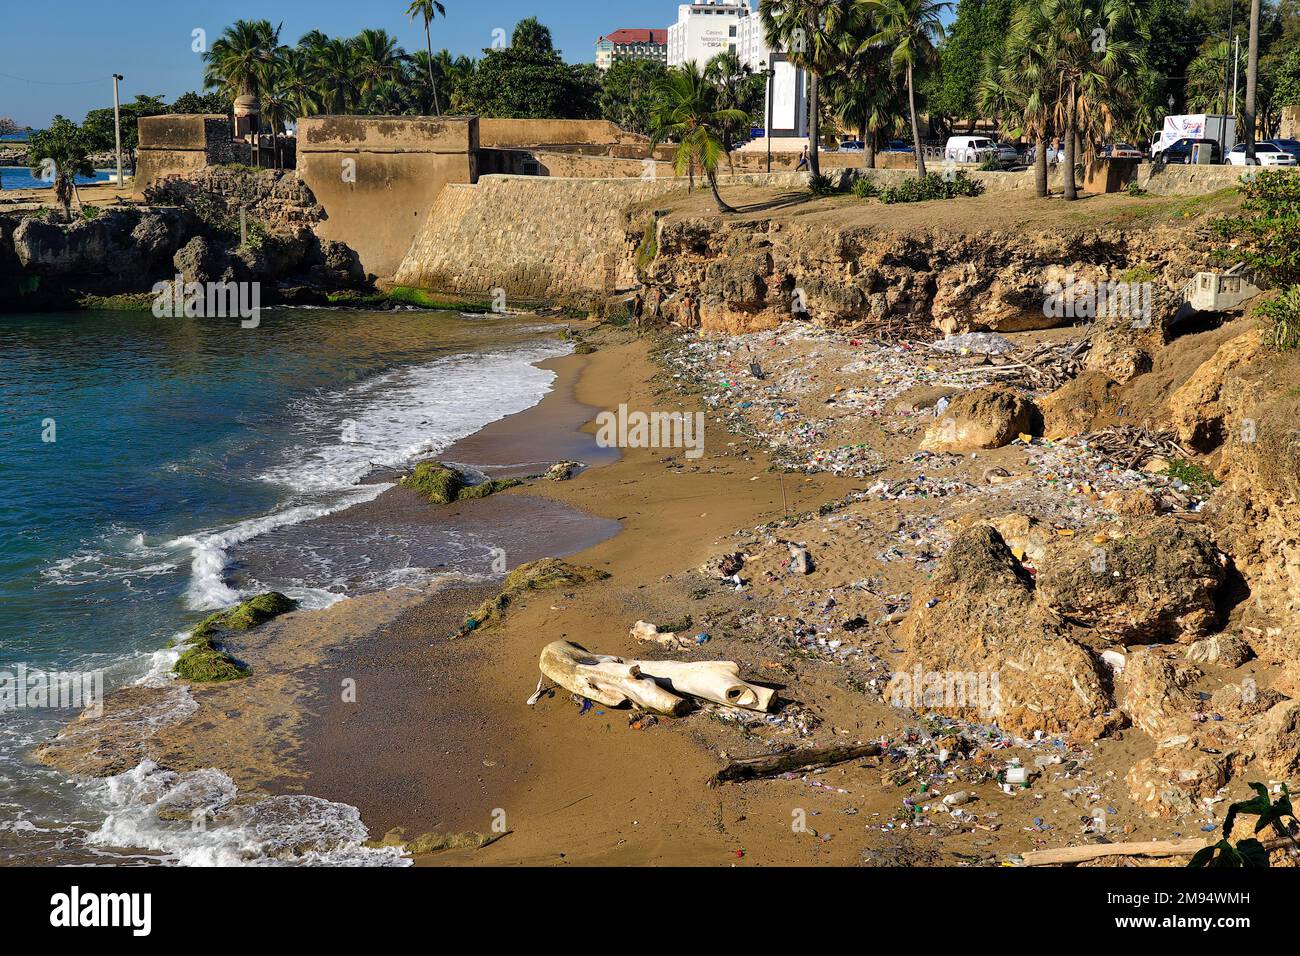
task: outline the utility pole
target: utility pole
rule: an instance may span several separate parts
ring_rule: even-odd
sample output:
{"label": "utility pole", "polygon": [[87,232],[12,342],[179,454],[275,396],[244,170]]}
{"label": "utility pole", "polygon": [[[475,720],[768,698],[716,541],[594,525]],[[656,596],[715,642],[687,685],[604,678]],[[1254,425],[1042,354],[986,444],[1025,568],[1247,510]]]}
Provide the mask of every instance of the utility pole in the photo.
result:
{"label": "utility pole", "polygon": [[1233,37],[1233,71],[1232,94],[1232,102],[1235,108],[1239,95],[1240,71],[1240,37]]}
{"label": "utility pole", "polygon": [[120,116],[119,83],[125,78],[119,74],[113,74],[114,100],[114,111],[116,150],[117,187],[120,192],[124,185],[123,171],[122,142]]}
{"label": "utility pole", "polygon": [[1227,147],[1226,139],[1227,133],[1227,119],[1230,113],[1228,97],[1230,90],[1231,48],[1234,26],[1235,0],[1229,0],[1228,40],[1225,46],[1225,68],[1223,94],[1224,105],[1223,118],[1220,130],[1220,153],[1221,159],[1226,159]]}
{"label": "utility pole", "polygon": [[1255,149],[1258,68],[1259,50],[1260,0],[1251,0],[1248,46],[1248,54],[1246,92],[1246,100],[1243,111],[1243,124],[1246,128],[1245,162],[1250,166],[1256,162]]}

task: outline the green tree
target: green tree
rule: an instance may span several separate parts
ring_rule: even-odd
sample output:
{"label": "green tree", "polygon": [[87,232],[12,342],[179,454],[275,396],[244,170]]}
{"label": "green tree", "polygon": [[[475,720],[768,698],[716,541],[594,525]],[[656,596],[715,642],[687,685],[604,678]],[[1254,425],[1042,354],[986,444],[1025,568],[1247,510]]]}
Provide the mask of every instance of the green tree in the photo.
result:
{"label": "green tree", "polygon": [[364,29],[350,41],[353,51],[356,92],[360,98],[366,98],[377,85],[394,83],[402,78],[406,55],[392,36],[382,29]]}
{"label": "green tree", "polygon": [[455,103],[457,111],[489,117],[541,118],[594,118],[598,113],[598,81],[593,74],[579,67],[565,64],[557,53],[512,46],[505,48],[487,50],[457,91]]}
{"label": "green tree", "polygon": [[71,201],[77,193],[75,179],[79,176],[86,177],[94,175],[94,170],[88,158],[88,149],[84,136],[76,124],[62,116],[56,114],[49,128],[32,134],[28,147],[28,157],[33,175],[43,180],[52,179],[56,201],[62,206],[66,220],[71,222]]}
{"label": "green tree", "polygon": [[349,113],[358,98],[355,46],[348,41],[332,37],[322,43],[313,52],[312,69],[316,77],[318,94],[325,108],[336,115]]}
{"label": "green tree", "polygon": [[519,21],[512,32],[511,43],[512,47],[533,52],[539,54],[550,54],[555,52],[551,31],[535,17],[530,16]]}
{"label": "green tree", "polygon": [[266,86],[269,74],[274,65],[280,27],[274,27],[266,20],[239,20],[225,29],[205,54],[204,89],[219,90],[232,100],[239,95],[259,96]]}
{"label": "green tree", "polygon": [[670,140],[676,143],[673,166],[679,175],[686,173],[693,185],[695,170],[697,166],[708,181],[719,212],[735,212],[720,196],[717,183],[717,166],[726,152],[724,137],[728,128],[747,119],[741,110],[716,108],[716,91],[695,62],[689,62],[682,67],[671,70],[655,84],[657,97],[653,112],[653,131],[651,140],[654,145]]}
{"label": "green tree", "polygon": [[604,75],[599,100],[600,116],[629,131],[647,135],[652,131],[652,115],[656,94],[656,84],[667,74],[667,68],[654,60],[622,60],[614,64]]}
{"label": "green tree", "polygon": [[191,91],[180,95],[165,111],[170,114],[185,115],[229,114],[231,109],[231,102],[217,92],[205,93]]}
{"label": "green tree", "polygon": [[434,115],[440,115],[440,111],[431,41],[431,22],[438,14],[446,18],[445,6],[437,0],[412,0],[406,12],[411,19],[420,18],[423,23],[426,39],[426,68]]}
{"label": "green tree", "polygon": [[748,130],[755,117],[762,114],[766,88],[765,77],[756,74],[733,52],[723,52],[712,57],[704,68],[704,77],[715,89],[714,105],[718,109],[740,111],[746,118],[729,126],[723,134],[729,160],[732,148],[747,138]]}
{"label": "green tree", "polygon": [[999,46],[990,48],[978,92],[978,101],[982,112],[1015,135],[1029,137],[1035,144],[1034,160],[1036,193],[1041,199],[1048,196],[1047,144],[1052,128],[1057,82],[1045,57],[1045,47],[1038,42],[1036,10],[1031,7],[1020,7],[1013,16],[1007,35]]}
{"label": "green tree", "polygon": [[784,49],[791,62],[807,71],[810,77],[809,104],[810,171],[815,177],[820,175],[819,155],[820,83],[822,78],[843,63],[844,53],[840,44],[846,27],[853,16],[851,3],[846,0],[760,0],[759,13],[768,44],[773,47]]}
{"label": "green tree", "polygon": [[445,49],[431,57],[424,51],[419,51],[410,58],[406,83],[409,89],[411,106],[420,114],[440,115],[439,97],[450,103],[466,77],[474,71],[474,62],[466,56],[454,57]]}
{"label": "green tree", "polygon": [[984,75],[985,59],[989,50],[1000,46],[1008,31],[1017,0],[958,0],[955,17],[940,51],[937,82],[927,102],[929,111],[958,119],[966,118],[972,125],[979,115],[978,90],[980,81]]}
{"label": "green tree", "polygon": [[868,13],[859,7],[859,15],[851,21],[842,38],[841,47],[844,52],[844,65],[823,78],[821,95],[841,124],[856,131],[864,144],[863,166],[869,168],[875,167],[877,153],[889,137],[901,134],[906,124],[907,106],[905,90],[891,70],[887,50],[869,42],[878,30]]}
{"label": "green tree", "polygon": [[12,118],[0,116],[0,136],[4,136],[11,135],[19,131],[19,127]]}
{"label": "green tree", "polygon": [[894,73],[905,77],[909,112],[918,176],[925,176],[925,160],[919,132],[914,78],[917,68],[932,62],[935,55],[935,44],[944,37],[940,14],[951,4],[932,0],[865,0],[865,6],[875,20],[878,30],[868,43],[882,45],[890,51],[889,59]]}

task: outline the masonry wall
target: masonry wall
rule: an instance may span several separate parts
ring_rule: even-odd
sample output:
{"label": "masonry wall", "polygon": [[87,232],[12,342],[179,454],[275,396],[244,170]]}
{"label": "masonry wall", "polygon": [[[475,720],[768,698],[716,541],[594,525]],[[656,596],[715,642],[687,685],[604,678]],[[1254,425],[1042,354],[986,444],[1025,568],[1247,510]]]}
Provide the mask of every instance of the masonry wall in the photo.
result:
{"label": "masonry wall", "polygon": [[315,231],[323,238],[343,241],[356,251],[364,269],[375,277],[388,278],[396,271],[430,209],[448,184],[470,184],[477,178],[478,118],[324,116],[301,119],[298,128],[297,172],[324,209],[324,218]]}
{"label": "masonry wall", "polygon": [[[449,185],[438,198],[395,276],[396,284],[467,295],[485,295],[500,287],[510,299],[553,301],[577,305],[592,305],[614,290],[630,287],[635,281],[635,244],[628,242],[628,208],[685,189],[684,179],[578,179],[496,175],[482,177],[476,185]],[[766,182],[776,188],[800,188],[807,180],[801,173],[770,177],[726,177],[723,183]]]}
{"label": "masonry wall", "polygon": [[480,144],[484,147],[499,148],[561,146],[574,144],[643,146],[648,150],[649,142],[646,137],[625,131],[607,120],[525,119],[480,118],[479,123]]}
{"label": "masonry wall", "polygon": [[229,119],[223,115],[178,114],[147,117],[138,120],[139,141],[135,181],[136,189],[141,192],[165,178],[174,175],[184,176],[208,167],[237,161],[237,144],[233,142]]}

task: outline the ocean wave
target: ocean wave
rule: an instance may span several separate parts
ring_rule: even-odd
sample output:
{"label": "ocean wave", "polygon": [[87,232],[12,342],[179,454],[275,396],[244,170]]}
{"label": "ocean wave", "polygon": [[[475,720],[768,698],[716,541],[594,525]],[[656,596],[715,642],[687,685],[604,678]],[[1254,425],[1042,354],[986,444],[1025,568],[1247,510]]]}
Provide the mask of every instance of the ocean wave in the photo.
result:
{"label": "ocean wave", "polygon": [[294,448],[286,462],[268,469],[259,477],[304,493],[352,487],[377,468],[399,468],[422,456],[433,455],[491,423],[535,405],[548,393],[556,374],[534,364],[569,352],[570,346],[560,343],[502,352],[449,356],[427,364],[396,371],[302,405],[303,429],[310,441]]}
{"label": "ocean wave", "polygon": [[86,837],[87,844],[108,848],[139,848],[159,854],[162,861],[185,866],[405,866],[411,863],[395,848],[376,849],[363,846],[369,835],[356,807],[306,795],[272,796],[249,803],[237,802],[238,789],[227,773],[211,768],[182,772],[164,770],[152,761],[145,761],[130,771],[98,782],[92,795],[107,811],[103,825]]}
{"label": "ocean wave", "polygon": [[312,520],[372,500],[393,485],[380,483],[362,486],[326,504],[308,504],[296,506],[240,522],[226,529],[181,536],[169,542],[169,546],[189,548],[192,553],[191,578],[186,593],[188,607],[197,610],[214,610],[236,603],[247,593],[231,587],[225,580],[224,573],[229,561],[228,549],[279,528]]}

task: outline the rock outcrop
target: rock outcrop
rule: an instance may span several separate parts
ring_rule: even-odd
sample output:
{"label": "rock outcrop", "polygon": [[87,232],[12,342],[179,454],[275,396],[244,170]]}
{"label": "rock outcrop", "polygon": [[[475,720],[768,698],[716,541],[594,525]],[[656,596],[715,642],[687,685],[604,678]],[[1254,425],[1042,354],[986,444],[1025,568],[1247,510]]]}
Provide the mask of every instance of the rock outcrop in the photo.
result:
{"label": "rock outcrop", "polygon": [[13,249],[23,272],[39,276],[111,276],[134,277],[150,275],[168,262],[195,227],[194,220],[180,209],[113,209],[103,211],[93,218],[64,223],[45,217],[25,218],[12,233]]}
{"label": "rock outcrop", "polygon": [[923,450],[957,452],[1002,447],[1024,433],[1032,434],[1040,430],[1040,416],[1033,402],[1021,393],[1007,386],[988,386],[970,391],[954,397],[941,416],[927,429],[920,446]]}

